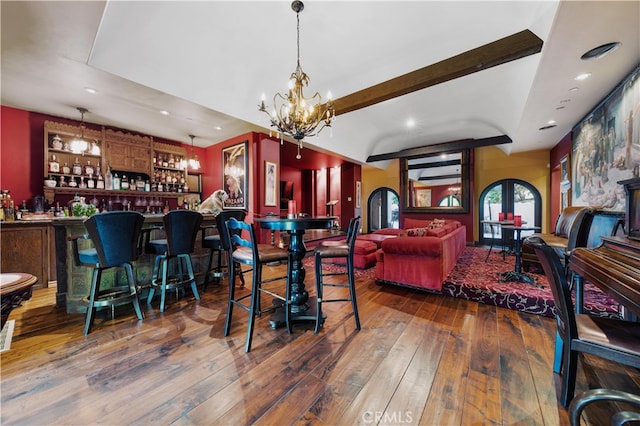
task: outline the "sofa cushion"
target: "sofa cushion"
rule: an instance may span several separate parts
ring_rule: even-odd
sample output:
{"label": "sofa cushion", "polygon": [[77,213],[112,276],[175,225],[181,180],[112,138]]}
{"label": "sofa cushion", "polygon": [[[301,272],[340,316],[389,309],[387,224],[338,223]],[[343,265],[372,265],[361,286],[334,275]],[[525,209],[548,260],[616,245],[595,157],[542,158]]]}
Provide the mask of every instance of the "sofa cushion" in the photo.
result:
{"label": "sofa cushion", "polygon": [[430,220],[425,220],[409,218],[405,218],[403,223],[404,223],[403,229],[420,228],[429,227],[432,221]]}
{"label": "sofa cushion", "polygon": [[447,228],[442,227],[438,228],[429,229],[427,234],[428,236],[441,237],[445,235],[450,232]]}

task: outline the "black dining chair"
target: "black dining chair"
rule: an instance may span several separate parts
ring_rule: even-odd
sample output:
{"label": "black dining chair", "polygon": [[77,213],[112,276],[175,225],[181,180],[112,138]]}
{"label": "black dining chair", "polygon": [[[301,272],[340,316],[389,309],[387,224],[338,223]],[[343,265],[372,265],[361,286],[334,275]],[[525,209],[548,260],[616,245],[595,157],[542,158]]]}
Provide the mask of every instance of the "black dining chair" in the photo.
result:
{"label": "black dining chair", "polygon": [[[88,234],[80,236],[70,237],[76,264],[94,268],[88,297],[86,299],[88,304],[85,321],[84,334],[87,335],[91,331],[98,308],[111,306],[113,316],[115,306],[126,303],[131,303],[139,320],[143,319],[138,297],[137,283],[132,264],[139,257],[138,245],[144,218],[140,213],[127,211],[120,211],[96,214],[84,221]],[[124,268],[127,284],[118,285],[118,275],[114,274],[115,285],[105,288],[101,288],[102,275],[104,271],[111,268]],[[93,248],[79,249],[78,243],[79,239],[90,239],[93,244]]]}
{"label": "black dining chair", "polygon": [[[315,329],[315,333],[318,333],[323,322],[322,304],[332,302],[341,302],[350,301],[352,305],[357,330],[361,329],[360,321],[358,311],[355,285],[354,266],[353,261],[355,244],[358,231],[360,227],[360,217],[351,218],[347,232],[347,238],[344,243],[321,245],[316,246],[314,251],[317,300],[317,313]],[[340,259],[338,258],[346,259],[346,272],[327,272],[323,270],[323,259]],[[347,288],[349,291],[349,297],[326,299],[324,297],[324,286]],[[324,278],[330,276],[335,276],[338,275],[346,275],[347,283],[333,283],[325,282]]]}
{"label": "black dining chair", "polygon": [[[561,345],[561,350],[556,346],[556,358],[554,362],[554,372],[562,374],[562,388],[560,400],[565,408],[574,397],[577,368],[578,353],[586,353],[636,368],[640,368],[640,324],[613,319],[595,317],[588,315],[575,313],[571,297],[571,291],[568,284],[564,266],[555,250],[538,237],[532,236],[525,240],[526,245],[533,248],[541,264],[550,286],[554,297],[557,328],[557,334],[556,345]],[[561,354],[562,358],[558,359]]]}
{"label": "black dining chair", "polygon": [[[224,336],[229,335],[234,305],[238,306],[249,313],[245,349],[248,353],[251,349],[255,317],[269,311],[273,311],[273,306],[265,310],[261,310],[261,293],[267,294],[283,302],[282,307],[285,311],[285,321],[288,332],[292,332],[290,317],[291,307],[290,287],[291,277],[289,255],[288,251],[269,245],[257,244],[254,225],[245,223],[232,217],[226,221],[227,233],[223,236],[228,239],[228,244],[230,248],[229,273],[230,279],[227,312],[224,329]],[[241,264],[251,266],[252,274],[251,292],[236,298],[235,293],[236,289],[232,278]],[[287,275],[263,280],[263,266],[270,262],[287,261]],[[263,284],[285,279],[285,296],[263,288]],[[249,299],[249,304],[246,303],[245,299]]]}
{"label": "black dining chair", "polygon": [[621,426],[627,424],[640,424],[640,396],[627,392],[611,389],[592,389],[577,396],[572,400],[568,410],[570,423],[573,426],[579,426],[582,412],[589,406],[598,403],[608,402],[628,404],[635,406],[636,411],[631,411],[627,408],[614,410],[613,414],[610,420],[611,426]]}
{"label": "black dining chair", "polygon": [[198,212],[187,210],[172,210],[163,216],[163,229],[167,238],[150,240],[147,245],[149,251],[157,254],[147,301],[150,304],[155,294],[155,290],[159,287],[161,296],[160,307],[160,312],[164,312],[166,295],[167,290],[182,288],[190,284],[195,300],[200,300],[191,258],[191,254],[194,250],[196,237],[203,219],[202,215]]}
{"label": "black dining chair", "polygon": [[[223,210],[215,216],[215,227],[218,232],[214,235],[207,235],[206,230],[211,227],[203,227],[202,238],[202,247],[210,250],[207,267],[204,279],[203,291],[206,291],[211,278],[220,279],[224,274],[223,269],[228,269],[228,263],[223,264],[223,255],[225,253],[224,260],[228,262],[228,253],[230,248],[227,243],[227,239],[223,238],[223,234],[227,231],[225,223],[229,218],[233,217],[240,221],[244,221],[247,212],[243,210]],[[236,272],[244,286],[244,279],[241,268],[235,268]],[[217,262],[214,268],[213,264],[214,254],[217,254]]]}

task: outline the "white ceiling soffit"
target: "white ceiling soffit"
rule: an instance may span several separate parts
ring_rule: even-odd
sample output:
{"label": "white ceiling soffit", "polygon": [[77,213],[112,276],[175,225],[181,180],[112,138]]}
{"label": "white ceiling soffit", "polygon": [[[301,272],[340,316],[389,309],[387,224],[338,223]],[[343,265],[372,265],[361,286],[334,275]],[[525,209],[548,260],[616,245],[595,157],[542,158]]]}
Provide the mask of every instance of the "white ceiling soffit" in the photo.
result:
{"label": "white ceiling soffit", "polygon": [[[107,6],[89,62],[93,66],[135,82],[266,127],[268,118],[255,107],[264,92],[270,105],[270,96],[286,89],[288,77],[295,67],[295,16],[288,2],[110,2]],[[556,2],[515,2],[307,2],[301,16],[301,64],[311,79],[310,88],[314,90],[330,89],[334,99],[528,28],[545,41],[557,6]],[[469,137],[479,138],[515,133],[540,59],[539,54],[429,88],[338,117],[331,136],[328,131],[307,141],[361,162],[370,155]],[[405,124],[408,117],[415,119],[415,129],[408,130]]]}

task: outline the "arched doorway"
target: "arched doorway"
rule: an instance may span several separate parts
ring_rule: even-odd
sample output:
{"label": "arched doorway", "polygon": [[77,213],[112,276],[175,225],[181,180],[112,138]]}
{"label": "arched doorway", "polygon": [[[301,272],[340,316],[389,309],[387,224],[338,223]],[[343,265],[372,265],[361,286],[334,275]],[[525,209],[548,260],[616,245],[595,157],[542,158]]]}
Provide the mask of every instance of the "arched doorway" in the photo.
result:
{"label": "arched doorway", "polygon": [[[481,222],[488,220],[498,220],[498,212],[511,212],[515,215],[521,215],[523,221],[530,225],[541,226],[542,218],[542,205],[540,193],[534,186],[525,181],[514,179],[504,179],[491,184],[482,191],[479,201],[479,244],[484,245],[496,244],[502,241],[501,229],[497,227],[492,227]],[[530,235],[534,231],[523,231],[522,236]]]}
{"label": "arched doorway", "polygon": [[399,198],[397,192],[390,188],[384,187],[375,189],[368,198],[367,207],[367,232],[370,233],[376,230],[384,228],[399,228]]}

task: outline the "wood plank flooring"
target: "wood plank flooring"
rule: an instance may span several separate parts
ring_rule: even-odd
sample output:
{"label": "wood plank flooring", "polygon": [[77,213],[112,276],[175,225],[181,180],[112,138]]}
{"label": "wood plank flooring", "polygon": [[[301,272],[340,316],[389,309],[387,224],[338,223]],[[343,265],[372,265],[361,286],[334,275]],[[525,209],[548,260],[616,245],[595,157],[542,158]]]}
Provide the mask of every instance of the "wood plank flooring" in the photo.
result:
{"label": "wood plank flooring", "polygon": [[[296,324],[291,336],[283,329],[270,329],[267,315],[257,320],[252,352],[244,353],[247,314],[236,308],[230,337],[222,336],[226,310],[227,284],[210,286],[197,303],[188,289],[182,298],[169,297],[166,312],[159,314],[156,302],[145,306],[145,319],[139,322],[129,307],[117,308],[115,321],[106,312],[100,313],[91,335],[82,336],[84,315],[69,315],[53,306],[55,288],[36,290],[33,297],[10,315],[17,322],[11,350],[1,355],[1,421],[2,425],[81,424],[207,424],[235,425],[246,424],[277,425],[353,424],[454,425],[481,424],[568,425],[566,410],[558,405],[559,377],[552,374],[555,326],[552,319],[402,288],[379,285],[361,277],[357,282],[362,331],[357,332],[349,303],[324,304],[327,317],[323,330],[315,336],[312,324]],[[639,393],[640,374],[636,371],[592,357],[581,358],[577,388],[612,387]],[[607,410],[593,410],[585,420],[591,424],[604,424]],[[264,275],[282,273],[282,266],[266,268]],[[313,271],[307,270],[308,289],[313,293]],[[342,289],[326,288],[327,296]]]}

